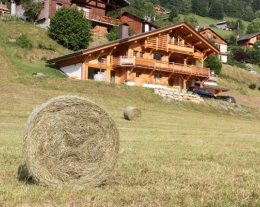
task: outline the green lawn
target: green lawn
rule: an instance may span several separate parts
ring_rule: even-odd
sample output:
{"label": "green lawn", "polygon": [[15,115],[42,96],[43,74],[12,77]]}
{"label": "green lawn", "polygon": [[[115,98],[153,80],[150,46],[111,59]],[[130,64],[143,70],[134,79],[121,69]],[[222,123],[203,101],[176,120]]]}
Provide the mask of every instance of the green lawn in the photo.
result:
{"label": "green lawn", "polygon": [[[246,116],[220,110],[204,105],[180,102],[166,103],[151,90],[138,87],[130,87],[91,81],[78,81],[68,80],[57,74],[53,76],[51,67],[46,69],[42,61],[30,62],[30,58],[23,60],[9,55],[8,51],[12,51],[15,55],[18,50],[13,46],[0,41],[0,166],[0,206],[119,206],[249,206],[260,206],[260,109],[258,104],[247,105],[247,98],[256,104],[259,99],[260,91],[249,91],[245,83],[240,81],[242,77],[250,78],[245,74],[232,76],[232,68],[226,67],[220,80],[223,85],[231,87],[231,93],[236,94],[240,104],[251,113]],[[120,151],[118,163],[106,186],[92,188],[87,186],[63,187],[56,188],[39,186],[18,181],[16,177],[18,166],[24,162],[22,153],[23,135],[23,127],[29,115],[34,107],[52,97],[67,94],[78,95],[89,98],[109,112],[117,124],[120,134]],[[134,122],[130,122],[123,119],[123,109],[127,106],[136,106],[142,110],[142,118]],[[44,78],[32,78],[30,74],[37,64],[45,69],[50,77]],[[31,67],[30,71],[25,72],[27,67]],[[240,88],[247,91],[241,94]],[[0,22],[0,31],[4,27]]]}

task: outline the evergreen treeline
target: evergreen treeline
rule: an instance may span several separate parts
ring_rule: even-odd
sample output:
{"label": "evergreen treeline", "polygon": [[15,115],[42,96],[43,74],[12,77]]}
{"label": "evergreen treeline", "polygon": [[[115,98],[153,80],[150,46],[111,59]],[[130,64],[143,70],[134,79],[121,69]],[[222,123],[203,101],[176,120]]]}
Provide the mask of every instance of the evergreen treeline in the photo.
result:
{"label": "evergreen treeline", "polygon": [[166,8],[170,11],[178,12],[180,14],[184,14],[193,13],[205,17],[211,17],[217,19],[221,19],[225,16],[236,17],[244,20],[251,21],[256,18],[260,18],[260,0],[142,0],[144,1],[136,0],[129,0],[130,6],[126,10],[140,17],[151,16],[153,13],[151,4],[159,4]]}

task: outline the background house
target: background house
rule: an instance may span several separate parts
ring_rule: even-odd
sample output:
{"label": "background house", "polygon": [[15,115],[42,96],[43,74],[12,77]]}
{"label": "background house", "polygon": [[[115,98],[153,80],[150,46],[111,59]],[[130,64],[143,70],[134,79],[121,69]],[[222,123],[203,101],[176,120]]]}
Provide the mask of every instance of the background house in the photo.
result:
{"label": "background house", "polygon": [[3,5],[1,1],[0,4],[0,14],[4,14],[8,12],[9,11],[6,5],[4,3]]}
{"label": "background house", "polygon": [[123,12],[118,18],[120,21],[121,22],[126,24],[130,26],[134,31],[137,34],[154,30],[155,29],[159,28],[158,26],[153,24],[150,22],[146,20],[136,16],[128,12]]}
{"label": "background house", "polygon": [[260,41],[260,32],[258,33],[244,35],[240,35],[237,39],[237,43],[238,45],[243,47],[252,48],[254,44],[258,41]]}
{"label": "background house", "polygon": [[211,29],[210,28],[206,28],[199,31],[199,33],[204,37],[210,41],[212,41],[219,50],[220,51],[219,55],[219,59],[224,63],[228,63],[227,62],[228,51],[227,53],[228,46],[228,42],[216,33]]}
{"label": "background house", "polygon": [[[78,0],[42,0],[43,7],[41,12],[38,18],[37,23],[42,27],[48,27],[50,22],[50,18],[54,15],[57,10],[63,6],[69,7],[74,6],[83,11],[86,18],[90,20],[92,24],[93,28],[93,33],[99,35],[103,35],[107,34],[109,29],[119,22],[118,19],[107,16],[108,12],[130,5],[126,0],[109,0],[111,1],[103,0],[90,0],[86,1]],[[24,11],[21,5],[19,0],[13,3],[16,5],[11,8],[13,8],[12,15],[20,18],[24,18]]]}
{"label": "background house", "polygon": [[224,29],[222,30],[227,29],[228,29],[228,26],[227,21],[221,21],[223,22],[218,22],[216,25],[217,28],[220,29]]}

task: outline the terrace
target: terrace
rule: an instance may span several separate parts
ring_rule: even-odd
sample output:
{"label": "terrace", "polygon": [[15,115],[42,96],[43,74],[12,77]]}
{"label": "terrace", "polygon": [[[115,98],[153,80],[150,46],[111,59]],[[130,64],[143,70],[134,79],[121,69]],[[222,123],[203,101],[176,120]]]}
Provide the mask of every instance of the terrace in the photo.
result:
{"label": "terrace", "polygon": [[198,76],[209,77],[210,75],[210,70],[207,68],[201,67],[197,67],[193,65],[186,65],[182,64],[163,61],[156,60],[152,59],[148,59],[136,57],[132,57],[123,56],[119,57],[113,58],[113,62],[112,60],[113,67],[131,67],[147,69],[161,71],[180,74]]}

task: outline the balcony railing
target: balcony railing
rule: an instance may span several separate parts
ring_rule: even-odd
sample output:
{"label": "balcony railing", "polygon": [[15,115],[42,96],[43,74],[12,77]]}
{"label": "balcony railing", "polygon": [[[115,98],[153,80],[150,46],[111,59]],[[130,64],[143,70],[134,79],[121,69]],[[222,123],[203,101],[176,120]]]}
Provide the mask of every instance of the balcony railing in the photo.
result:
{"label": "balcony railing", "polygon": [[188,45],[182,45],[172,44],[168,44],[168,49],[170,50],[182,52],[187,53],[194,53],[194,48],[192,46]]}
{"label": "balcony railing", "polygon": [[211,71],[207,68],[198,67],[189,65],[185,65],[177,63],[171,63],[164,61],[155,60],[151,59],[147,59],[136,57],[128,57],[122,56],[120,57],[114,57],[113,60],[113,66],[116,67],[135,67],[148,69],[162,71],[173,73],[185,74],[190,75],[204,76],[209,77]]}
{"label": "balcony railing", "polygon": [[89,13],[86,15],[85,15],[87,19],[88,19],[92,20],[106,23],[114,25],[114,24],[119,23],[119,20],[111,17],[105,16],[101,16]]}

